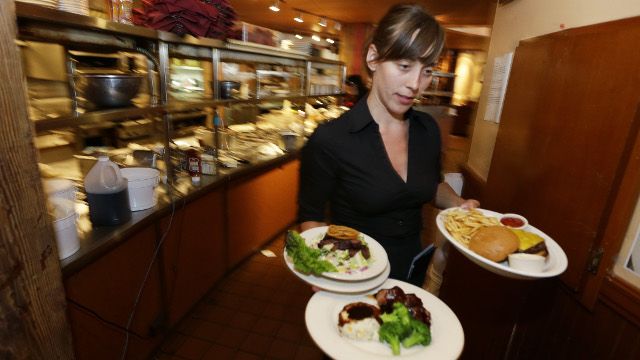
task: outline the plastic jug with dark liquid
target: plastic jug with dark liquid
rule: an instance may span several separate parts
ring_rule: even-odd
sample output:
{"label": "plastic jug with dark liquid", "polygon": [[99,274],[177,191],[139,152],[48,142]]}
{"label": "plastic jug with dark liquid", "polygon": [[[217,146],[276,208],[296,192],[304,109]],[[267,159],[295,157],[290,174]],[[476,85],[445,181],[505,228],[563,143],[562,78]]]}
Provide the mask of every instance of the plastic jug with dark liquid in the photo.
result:
{"label": "plastic jug with dark liquid", "polygon": [[94,226],[105,226],[116,225],[124,223],[131,219],[131,213],[127,188],[128,184],[126,179],[121,174],[120,169],[115,163],[111,162],[107,156],[99,156],[97,162],[90,170],[85,177],[84,181],[84,185],[87,196],[90,220]]}

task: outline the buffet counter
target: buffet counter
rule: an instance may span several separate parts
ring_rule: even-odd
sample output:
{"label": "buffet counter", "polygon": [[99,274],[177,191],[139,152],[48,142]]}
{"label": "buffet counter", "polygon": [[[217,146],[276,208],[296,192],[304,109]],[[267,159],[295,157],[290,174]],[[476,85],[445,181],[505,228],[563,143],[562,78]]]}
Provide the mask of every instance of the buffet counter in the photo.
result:
{"label": "buffet counter", "polygon": [[62,265],[69,317],[74,339],[75,353],[81,358],[119,358],[123,345],[128,342],[130,358],[146,358],[189,311],[229,271],[281,233],[295,222],[299,164],[297,152],[291,152],[279,157],[233,169],[221,169],[216,176],[202,175],[199,186],[194,186],[189,178],[178,179],[171,191],[163,184],[157,205],[151,209],[134,212],[131,221],[119,226],[97,227],[83,235],[80,250],[62,261]]}
{"label": "buffet counter", "polygon": [[81,247],[77,252],[61,261],[64,278],[78,271],[118,245],[132,235],[146,227],[151,226],[160,219],[186,206],[193,201],[213,191],[223,189],[229,185],[274,169],[297,159],[298,152],[290,152],[278,157],[248,165],[242,165],[236,168],[219,168],[217,175],[202,175],[200,184],[196,185],[192,184],[190,178],[185,176],[179,177],[172,187],[167,184],[160,184],[158,188],[158,204],[152,208],[145,210],[132,212],[131,220],[121,225],[93,227],[90,231],[81,233]]}

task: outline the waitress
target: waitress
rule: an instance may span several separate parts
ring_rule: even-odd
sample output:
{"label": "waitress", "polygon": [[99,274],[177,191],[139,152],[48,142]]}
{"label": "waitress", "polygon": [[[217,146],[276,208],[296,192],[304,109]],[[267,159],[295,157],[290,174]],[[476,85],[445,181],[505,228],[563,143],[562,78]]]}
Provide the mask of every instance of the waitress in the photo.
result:
{"label": "waitress", "polygon": [[[473,208],[480,204],[475,200],[465,200],[456,195],[449,185],[441,181],[441,145],[440,132],[434,119],[427,114],[412,110],[413,101],[425,90],[431,81],[432,69],[444,45],[444,31],[434,18],[418,5],[395,5],[382,19],[366,47],[366,66],[372,81],[371,91],[349,111],[337,119],[318,127],[302,151],[298,205],[300,226],[302,231],[330,223],[349,226],[368,234],[382,244],[389,257],[392,278],[406,280],[412,260],[421,250],[420,232],[422,227],[421,209],[424,204],[433,201],[438,208],[458,206]],[[424,268],[420,275],[412,278],[414,284],[421,286],[424,279]]]}

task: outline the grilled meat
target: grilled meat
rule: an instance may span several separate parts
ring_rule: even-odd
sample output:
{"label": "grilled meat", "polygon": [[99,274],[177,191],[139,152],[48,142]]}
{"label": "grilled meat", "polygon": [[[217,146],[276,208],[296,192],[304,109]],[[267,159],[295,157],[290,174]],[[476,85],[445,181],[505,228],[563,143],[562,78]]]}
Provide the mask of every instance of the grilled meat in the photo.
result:
{"label": "grilled meat", "polygon": [[317,244],[318,248],[322,248],[327,245],[331,245],[331,250],[348,250],[349,254],[349,258],[355,256],[358,251],[361,251],[364,258],[369,260],[370,256],[370,252],[368,246],[364,245],[359,239],[352,239],[346,240],[334,238],[328,235],[324,235],[326,236]]}
{"label": "grilled meat", "polygon": [[393,304],[396,302],[400,302],[405,305],[413,317],[429,326],[431,317],[429,311],[425,309],[421,300],[414,294],[405,294],[403,290],[397,286],[390,289],[381,289],[374,295],[382,313],[391,313],[393,310]]}

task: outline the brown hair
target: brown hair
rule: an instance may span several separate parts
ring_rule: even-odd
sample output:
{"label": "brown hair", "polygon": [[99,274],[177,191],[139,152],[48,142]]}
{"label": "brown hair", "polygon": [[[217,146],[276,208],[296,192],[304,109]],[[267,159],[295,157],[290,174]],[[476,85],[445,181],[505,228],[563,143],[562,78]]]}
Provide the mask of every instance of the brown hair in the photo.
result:
{"label": "brown hair", "polygon": [[424,64],[429,65],[435,64],[444,46],[444,31],[437,21],[419,5],[411,4],[400,4],[392,7],[380,21],[377,27],[365,45],[364,53],[365,61],[365,67],[371,76],[371,71],[367,65],[366,57],[370,45],[373,44],[376,48],[378,55],[376,61],[400,60],[402,59],[417,60]]}

